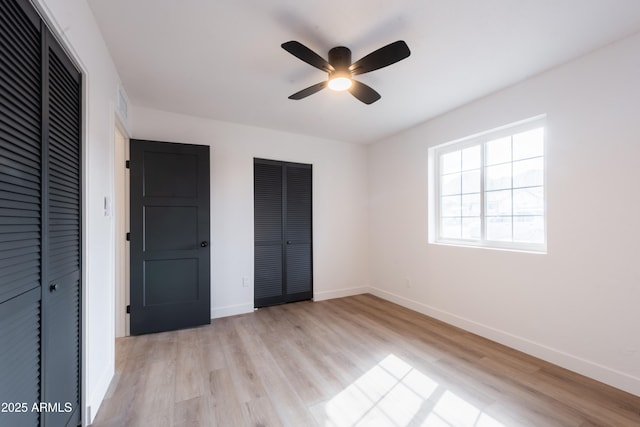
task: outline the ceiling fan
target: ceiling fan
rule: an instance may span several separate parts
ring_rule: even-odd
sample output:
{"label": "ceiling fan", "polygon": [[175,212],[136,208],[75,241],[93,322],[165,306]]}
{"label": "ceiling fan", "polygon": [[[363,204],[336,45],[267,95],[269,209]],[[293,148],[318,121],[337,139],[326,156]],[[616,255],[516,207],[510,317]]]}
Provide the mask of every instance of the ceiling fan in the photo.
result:
{"label": "ceiling fan", "polygon": [[410,50],[404,41],[399,40],[374,51],[355,62],[351,64],[351,50],[343,46],[334,47],[328,53],[328,61],[323,58],[304,45],[296,41],[289,41],[281,45],[282,48],[301,60],[319,69],[328,73],[328,79],[297,92],[287,98],[297,100],[311,95],[327,87],[333,90],[340,91],[348,90],[354,97],[366,104],[372,104],[381,98],[380,94],[370,87],[352,78],[357,75],[367,73],[391,65],[410,56]]}

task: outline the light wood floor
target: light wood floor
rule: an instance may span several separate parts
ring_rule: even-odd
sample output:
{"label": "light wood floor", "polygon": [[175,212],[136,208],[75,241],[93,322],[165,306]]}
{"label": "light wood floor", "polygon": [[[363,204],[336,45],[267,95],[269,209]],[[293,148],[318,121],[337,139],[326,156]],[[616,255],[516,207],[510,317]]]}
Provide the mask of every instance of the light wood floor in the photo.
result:
{"label": "light wood floor", "polygon": [[593,381],[370,295],[362,295],[320,302],[305,302],[262,309],[250,314],[214,320],[212,325],[188,330],[117,339],[116,377],[93,425],[97,427],[110,426],[323,426],[464,426],[487,427],[510,426],[640,426],[640,398]]}

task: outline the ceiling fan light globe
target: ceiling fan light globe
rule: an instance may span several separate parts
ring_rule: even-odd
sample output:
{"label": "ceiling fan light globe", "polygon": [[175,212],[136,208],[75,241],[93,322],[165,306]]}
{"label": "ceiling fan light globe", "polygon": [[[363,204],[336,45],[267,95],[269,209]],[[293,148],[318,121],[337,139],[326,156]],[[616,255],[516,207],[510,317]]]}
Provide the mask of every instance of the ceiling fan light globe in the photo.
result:
{"label": "ceiling fan light globe", "polygon": [[343,91],[347,90],[351,87],[352,83],[351,79],[347,77],[336,77],[329,80],[328,85],[329,88],[335,91]]}

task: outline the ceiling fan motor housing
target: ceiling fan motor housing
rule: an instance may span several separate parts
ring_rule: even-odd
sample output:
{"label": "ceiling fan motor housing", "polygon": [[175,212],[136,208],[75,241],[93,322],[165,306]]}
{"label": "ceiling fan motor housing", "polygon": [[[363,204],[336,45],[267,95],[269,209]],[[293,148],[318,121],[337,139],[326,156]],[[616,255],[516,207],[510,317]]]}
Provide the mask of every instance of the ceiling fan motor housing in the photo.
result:
{"label": "ceiling fan motor housing", "polygon": [[348,70],[351,64],[351,50],[348,48],[343,46],[339,46],[331,49],[328,53],[328,62],[332,65],[335,70],[330,73],[330,78],[337,73],[344,75],[345,71],[348,75],[347,76],[348,78],[350,74]]}

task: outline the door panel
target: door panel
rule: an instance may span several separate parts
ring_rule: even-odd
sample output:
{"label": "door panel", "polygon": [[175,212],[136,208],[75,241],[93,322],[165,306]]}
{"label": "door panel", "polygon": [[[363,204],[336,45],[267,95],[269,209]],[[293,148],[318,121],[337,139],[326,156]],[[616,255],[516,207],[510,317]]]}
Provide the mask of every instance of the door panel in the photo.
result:
{"label": "door panel", "polygon": [[294,301],[312,298],[311,289],[312,285],[311,270],[311,245],[307,243],[287,244],[286,272],[287,270],[287,301]]}
{"label": "door panel", "polygon": [[40,360],[40,289],[36,288],[0,305],[0,353],[0,364],[3,368],[0,372],[0,402],[26,402],[30,411],[24,413],[0,413],[0,425],[7,426],[31,426],[38,425],[39,414],[30,410],[33,404],[40,401],[40,373],[41,369]]}
{"label": "door panel", "polygon": [[286,254],[287,289],[285,301],[297,301],[312,298],[312,255],[311,251],[312,229],[312,216],[311,169],[310,165],[289,165],[285,167],[286,177]]}
{"label": "door panel", "polygon": [[282,244],[274,245],[266,245],[262,246],[256,244],[255,249],[255,263],[254,296],[255,300],[260,302],[255,307],[274,304],[281,302],[283,293],[283,271],[282,267],[283,263],[282,248]]}
{"label": "door panel", "polygon": [[131,140],[131,287],[131,309],[130,328],[133,335],[178,329],[210,323],[210,264],[209,233],[209,147],[203,146],[136,140]]}
{"label": "door panel", "polygon": [[[41,272],[41,107],[42,103],[41,86],[41,39],[39,23],[35,24],[16,2],[1,1],[0,6],[0,72],[0,151],[0,311],[2,303],[40,286]],[[9,392],[12,386],[2,381],[0,385],[0,398],[10,397],[1,391]]]}
{"label": "door panel", "polygon": [[194,242],[199,242],[198,237],[198,206],[144,206],[144,230],[145,234],[144,243],[144,250],[149,252],[160,251],[176,251],[193,249]]}
{"label": "door panel", "polygon": [[254,236],[255,241],[254,250],[254,300],[256,307],[281,303],[284,292],[283,271],[283,197],[283,174],[281,165],[270,163],[256,163],[254,165]]}
{"label": "door panel", "polygon": [[286,203],[286,240],[308,244],[311,240],[311,202],[312,198],[311,189],[311,169],[302,167],[289,165],[286,169],[286,192],[287,196]]}
{"label": "door panel", "polygon": [[80,419],[80,296],[81,234],[80,105],[80,76],[51,35],[47,40],[48,62],[45,70],[48,76],[48,119],[45,123],[46,136],[44,168],[46,172],[43,182],[46,190],[43,214],[46,218],[43,229],[44,235],[45,280],[43,284],[43,375],[44,401],[70,403],[72,407],[57,411],[49,411],[42,414],[46,426],[76,425]]}
{"label": "door panel", "polygon": [[254,226],[255,239],[254,254],[255,258],[254,303],[256,307],[260,307],[312,298],[312,220],[311,165],[291,163],[260,159],[254,159]]}

